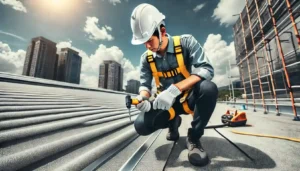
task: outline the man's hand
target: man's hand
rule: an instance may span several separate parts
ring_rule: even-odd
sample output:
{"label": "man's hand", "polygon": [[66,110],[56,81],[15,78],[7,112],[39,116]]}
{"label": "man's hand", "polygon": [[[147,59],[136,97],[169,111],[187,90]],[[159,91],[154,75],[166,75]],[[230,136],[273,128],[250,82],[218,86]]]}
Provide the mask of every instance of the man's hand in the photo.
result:
{"label": "man's hand", "polygon": [[144,99],[147,99],[147,96],[146,98],[140,95],[139,95],[137,96],[136,97],[140,103],[136,105],[136,108],[142,112],[146,112],[150,111],[151,107],[151,105],[149,101]]}
{"label": "man's hand", "polygon": [[155,109],[169,110],[174,103],[177,96],[181,94],[181,92],[173,83],[168,89],[158,94],[153,103],[153,109],[157,110]]}

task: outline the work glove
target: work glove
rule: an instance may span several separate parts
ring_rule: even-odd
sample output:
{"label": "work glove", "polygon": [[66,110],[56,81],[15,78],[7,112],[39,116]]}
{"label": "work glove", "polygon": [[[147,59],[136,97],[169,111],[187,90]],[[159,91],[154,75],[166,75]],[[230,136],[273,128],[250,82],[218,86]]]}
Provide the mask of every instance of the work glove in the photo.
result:
{"label": "work glove", "polygon": [[173,83],[169,88],[165,90],[158,94],[153,103],[153,109],[157,109],[168,110],[171,108],[174,103],[177,96],[181,94],[181,92]]}
{"label": "work glove", "polygon": [[140,103],[136,105],[136,108],[142,112],[146,112],[150,111],[151,107],[151,105],[149,101],[148,100],[144,100],[142,96],[140,95],[139,95],[136,97]]}

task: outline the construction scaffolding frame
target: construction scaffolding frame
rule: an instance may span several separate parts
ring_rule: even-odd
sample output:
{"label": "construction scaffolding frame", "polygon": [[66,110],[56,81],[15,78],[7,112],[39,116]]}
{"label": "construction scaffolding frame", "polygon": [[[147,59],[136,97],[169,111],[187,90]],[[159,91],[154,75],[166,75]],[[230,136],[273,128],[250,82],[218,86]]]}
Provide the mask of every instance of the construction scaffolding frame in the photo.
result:
{"label": "construction scaffolding frame", "polygon": [[246,4],[244,8],[239,15],[239,18],[233,27],[236,55],[236,62],[240,72],[240,78],[245,96],[245,102],[247,106],[252,102],[254,112],[260,105],[265,114],[267,114],[271,105],[275,106],[276,115],[280,116],[281,106],[290,104],[295,120],[299,121],[300,119],[297,113],[297,106],[299,111],[300,103],[300,37],[298,28],[300,28],[300,0],[245,0]]}
{"label": "construction scaffolding frame", "polygon": [[266,110],[265,102],[264,97],[264,92],[263,92],[261,80],[260,75],[260,69],[258,64],[258,60],[257,51],[254,40],[253,31],[253,29],[250,17],[249,10],[248,0],[244,0],[246,1],[246,8],[247,14],[249,25],[251,38],[253,47],[254,53],[255,64],[257,72],[256,71],[257,75],[257,76],[259,83],[261,93],[262,103],[264,110],[265,115],[267,113]]}
{"label": "construction scaffolding frame", "polygon": [[[270,86],[269,89],[271,90],[270,92],[273,92],[273,97],[275,100],[275,102],[276,114],[279,115],[278,105],[276,92],[275,89],[276,89],[274,83],[273,74],[270,64],[271,60],[269,54],[268,55],[267,45],[267,41],[264,34],[262,22],[260,17],[259,18],[258,16],[259,25],[260,32],[263,40],[264,46],[264,51],[266,58],[268,69],[268,70],[270,74],[270,81],[269,80],[269,79],[267,80],[268,86],[270,85],[269,82],[271,81],[272,89],[272,90],[270,89]],[[261,16],[258,6],[257,0],[254,0],[255,2],[256,11],[258,15],[259,17],[260,15]]]}

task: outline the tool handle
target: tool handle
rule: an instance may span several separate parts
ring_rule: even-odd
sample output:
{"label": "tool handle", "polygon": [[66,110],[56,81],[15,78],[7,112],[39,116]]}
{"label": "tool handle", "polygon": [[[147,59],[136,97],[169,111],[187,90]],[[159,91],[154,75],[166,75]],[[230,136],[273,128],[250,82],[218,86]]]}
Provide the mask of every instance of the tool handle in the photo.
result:
{"label": "tool handle", "polygon": [[126,99],[126,106],[129,110],[131,107],[131,105],[137,105],[137,104],[141,103],[137,98],[133,98],[133,100],[130,95],[127,95],[125,99]]}
{"label": "tool handle", "polygon": [[134,98],[132,99],[131,100],[131,104],[136,105],[140,103],[138,99]]}

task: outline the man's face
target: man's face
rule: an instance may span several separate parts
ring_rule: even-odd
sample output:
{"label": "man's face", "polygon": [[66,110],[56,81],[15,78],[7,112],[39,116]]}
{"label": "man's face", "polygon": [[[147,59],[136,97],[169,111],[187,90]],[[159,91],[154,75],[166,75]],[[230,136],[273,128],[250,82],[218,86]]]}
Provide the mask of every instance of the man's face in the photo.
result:
{"label": "man's face", "polygon": [[153,52],[157,52],[157,49],[159,45],[159,40],[157,36],[151,36],[151,38],[146,42],[144,44],[147,49],[152,51]]}

